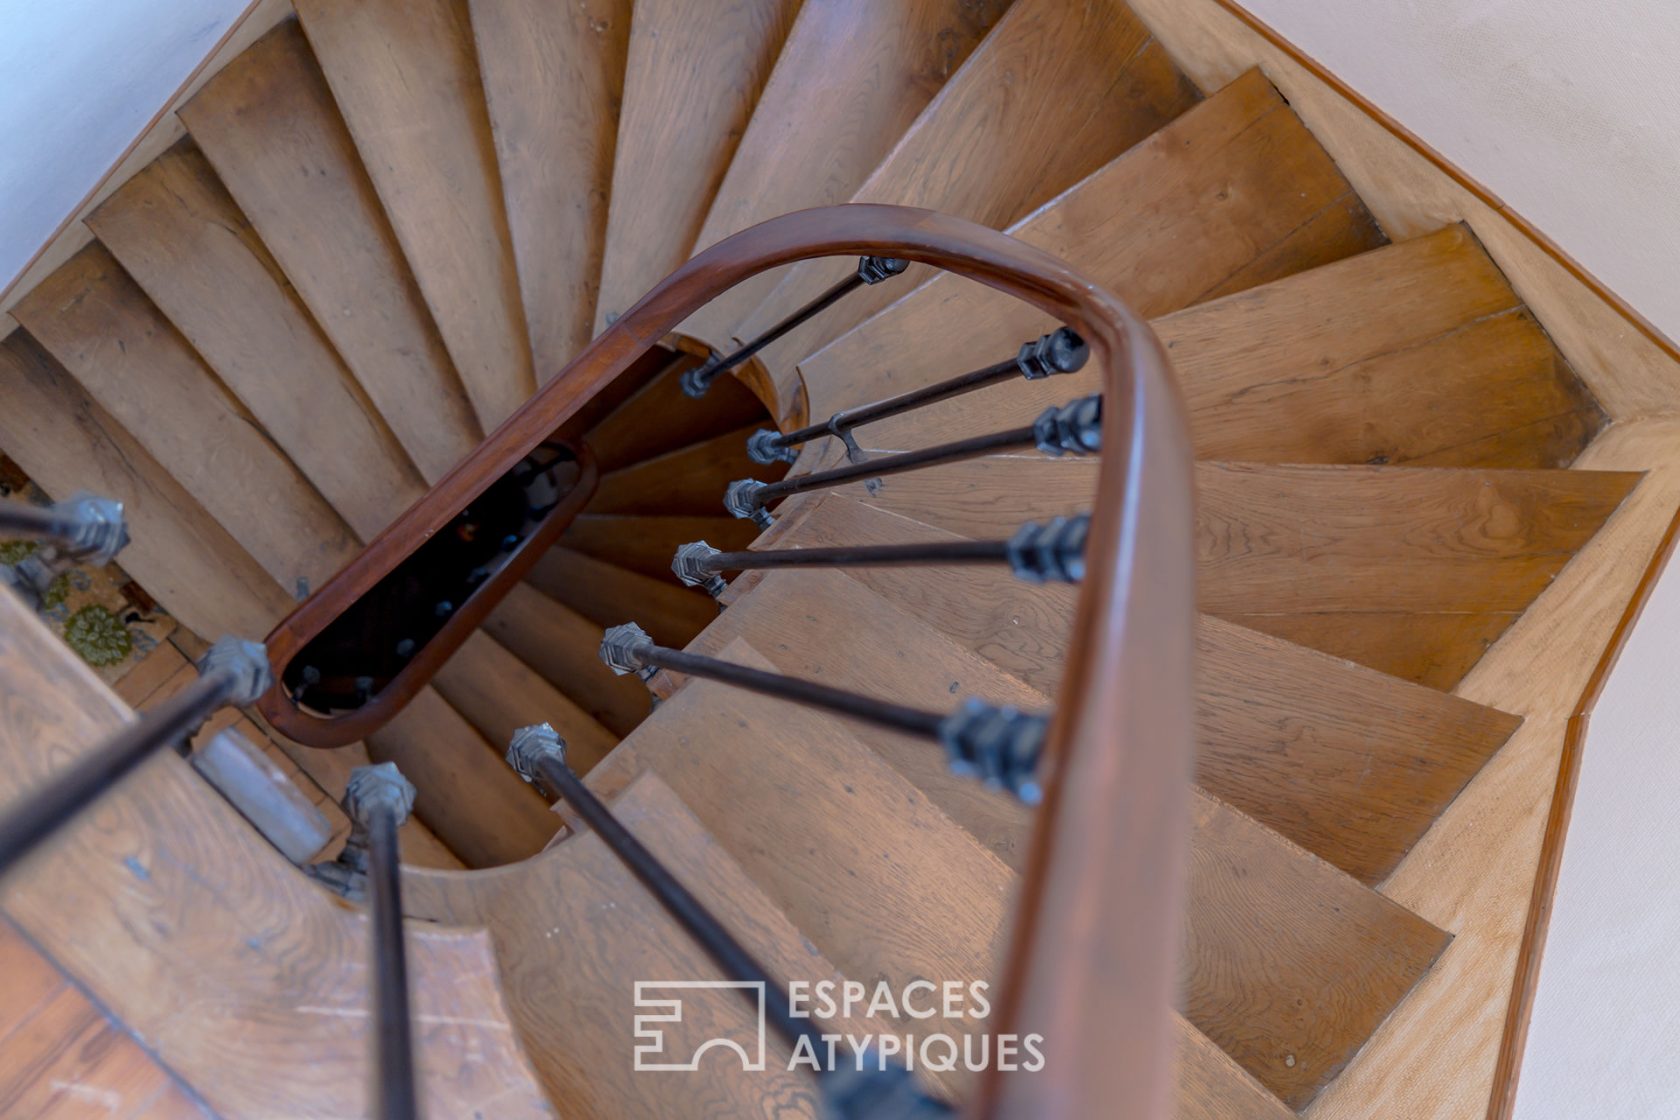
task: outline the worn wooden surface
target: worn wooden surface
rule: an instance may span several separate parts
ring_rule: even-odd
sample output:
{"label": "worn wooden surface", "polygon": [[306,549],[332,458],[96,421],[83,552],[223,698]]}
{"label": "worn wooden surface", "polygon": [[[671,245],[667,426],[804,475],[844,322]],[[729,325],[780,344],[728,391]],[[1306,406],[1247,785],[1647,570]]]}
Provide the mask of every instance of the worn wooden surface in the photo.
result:
{"label": "worn wooden surface", "polygon": [[488,115],[465,0],[294,0],[301,22],[484,429],[498,424],[532,393],[536,384]]}
{"label": "worn wooden surface", "polygon": [[[1155,131],[1193,104],[1196,95],[1129,10],[1120,3],[1070,5],[1058,0],[1017,0],[856,193],[851,201],[922,206],[998,228],[1004,228]],[[914,266],[902,276],[856,293],[763,351],[760,359],[778,381],[780,403],[787,404],[792,366],[809,353],[905,293],[932,271]],[[818,261],[796,267],[734,333],[753,338],[845,275],[842,261]]]}
{"label": "worn wooden surface", "polygon": [[[651,710],[648,691],[635,675],[617,676],[601,662],[598,652],[605,628],[528,583],[516,585],[485,621],[483,629],[501,645],[575,702],[616,736],[626,736]],[[578,587],[578,592],[588,596],[593,590],[586,582]]]}
{"label": "worn wooden surface", "polygon": [[[1314,215],[1346,213],[1352,191],[1305,127],[1256,71],[1238,79],[1010,228],[1011,234],[1053,253],[1154,318],[1243,285],[1258,284],[1345,257],[1382,242],[1368,215],[1342,225],[1316,226]],[[941,276],[799,363],[813,417],[920,386],[1012,356],[1022,343],[1056,327],[1055,320],[1013,299],[957,277]],[[1037,412],[1044,392],[1068,400],[1098,375],[1089,367],[1084,374],[994,387],[859,430],[865,445],[887,447],[982,431],[999,417]]]}
{"label": "worn wooden surface", "polygon": [[360,536],[372,536],[400,509],[425,494],[425,483],[299,300],[259,237],[197,149],[185,144],[170,150],[119,190],[88,219],[101,242],[294,463]]}
{"label": "worn wooden surface", "polygon": [[631,0],[589,0],[561,5],[537,0],[470,0],[472,30],[484,84],[536,375],[539,383],[555,375],[591,338],[604,244],[632,15]]}
{"label": "worn wooden surface", "polygon": [[20,333],[0,343],[0,447],[56,500],[86,488],[123,502],[132,540],[122,554],[123,567],[183,624],[202,634],[259,637],[290,609],[291,600],[266,571],[128,431],[85,393],[65,371],[28,336]]}
{"label": "worn wooden surface", "polygon": [[[370,1074],[368,932],[364,918],[299,875],[178,758],[167,752],[134,773],[44,849],[9,874],[4,908],[8,916],[221,1115],[347,1116],[365,1114]],[[484,1107],[509,1117],[552,1116],[507,1021],[496,982],[491,944],[481,932],[412,928],[409,939],[421,1091],[438,1114],[459,1115]],[[0,599],[0,651],[7,718],[0,722],[5,801],[24,796],[130,718],[129,711],[9,595]]]}
{"label": "worn wooden surface", "polygon": [[349,132],[297,22],[287,20],[234,61],[183,108],[181,114],[195,140],[327,336],[427,480],[433,482],[481,439],[482,431]]}
{"label": "worn wooden surface", "polygon": [[18,305],[17,315],[26,328],[106,411],[126,428],[285,589],[318,586],[355,552],[356,540],[348,527],[207,368],[193,350],[104,249],[94,244],[81,252]]}
{"label": "worn wooden surface", "polygon": [[590,428],[586,437],[605,474],[655,456],[750,424],[766,422],[764,405],[738,380],[729,376],[719,378],[700,402],[686,396],[680,388],[680,377],[693,363],[679,359]]}
{"label": "worn wooden surface", "polygon": [[570,549],[557,547],[548,551],[534,567],[528,581],[535,587],[603,628],[635,620],[659,643],[681,649],[718,615],[718,607],[702,590],[685,588],[664,579],[652,577]]}
{"label": "worn wooden surface", "polygon": [[617,140],[595,328],[597,333],[687,258],[798,11],[800,0],[713,0],[702,18],[682,0],[638,0],[634,7]]}
{"label": "worn wooden surface", "polygon": [[787,468],[757,464],[747,455],[747,439],[768,422],[756,423],[656,456],[604,476],[588,509],[591,514],[714,515],[723,509],[723,496],[730,482],[748,477],[770,482],[780,478]]}
{"label": "worn wooden surface", "polygon": [[[762,219],[811,206],[845,202],[863,184],[942,86],[956,72],[1008,6],[1010,0],[804,0],[692,248],[701,249]],[[774,288],[777,274],[770,273],[738,285],[687,320],[682,330],[724,352],[732,346],[731,330]]]}
{"label": "worn wooden surface", "polygon": [[482,630],[474,632],[435,676],[435,687],[478,731],[498,755],[505,753],[514,731],[522,727],[544,722],[551,723],[568,744],[572,763],[581,773],[606,755],[618,741],[618,737]]}
{"label": "worn wooden surface", "polygon": [[678,582],[670,567],[676,551],[681,544],[703,539],[722,550],[745,548],[758,533],[751,520],[737,519],[720,512],[718,516],[666,515],[586,515],[577,519],[561,540],[563,546],[643,575],[674,583]]}

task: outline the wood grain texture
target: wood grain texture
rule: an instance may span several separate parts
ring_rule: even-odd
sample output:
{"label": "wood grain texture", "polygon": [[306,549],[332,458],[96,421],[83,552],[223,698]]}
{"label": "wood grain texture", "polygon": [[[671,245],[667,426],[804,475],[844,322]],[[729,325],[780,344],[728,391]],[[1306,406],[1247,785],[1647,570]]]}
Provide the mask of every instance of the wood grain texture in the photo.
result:
{"label": "wood grain texture", "polygon": [[738,379],[720,377],[700,401],[687,397],[680,388],[680,376],[694,363],[685,357],[654,378],[588,430],[586,438],[605,474],[750,424],[767,424],[765,407]]}
{"label": "wood grain texture", "polygon": [[632,13],[631,0],[591,0],[573,5],[532,0],[470,0],[472,29],[484,84],[538,382],[555,375],[591,338],[604,245]]}
{"label": "wood grain texture", "polygon": [[418,790],[413,813],[471,868],[493,867],[523,859],[541,851],[556,831],[557,822],[543,797],[502,762],[503,749],[486,740],[436,689],[426,688],[386,726],[368,737],[367,754],[371,762],[394,762]]}
{"label": "wood grain texture", "polygon": [[471,723],[499,756],[505,752],[515,729],[543,722],[551,723],[569,745],[569,762],[582,773],[608,754],[619,738],[480,629],[467,639],[434,678],[435,689]]}
{"label": "wood grain texture", "polygon": [[579,552],[557,547],[546,552],[527,578],[532,586],[603,628],[636,619],[658,643],[682,649],[717,616],[718,607],[703,591],[685,588],[664,579],[647,576]]}
{"label": "wood grain texture", "polygon": [[[1204,615],[1198,622],[1197,781],[1204,789],[1369,885],[1382,880],[1521,721],[1504,714]],[[930,569],[857,568],[847,573],[856,582],[1047,695],[1058,692],[1077,599],[1074,588],[1023,584],[1000,567]],[[959,539],[949,533],[838,497],[821,500],[775,547],[814,547]],[[783,596],[798,589],[792,578],[781,586]]]}
{"label": "wood grain texture", "polygon": [[[945,82],[956,72],[1008,6],[1010,0],[804,0],[694,244],[696,251],[766,218],[812,206],[845,202],[862,185]],[[774,273],[740,284],[688,319],[681,330],[722,350],[730,345],[730,331],[775,287]]]}
{"label": "wood grain texture", "polygon": [[[1197,793],[1186,958],[1189,1020],[1286,1101],[1299,1108],[1347,1060],[1440,951],[1446,936],[1215,798]],[[773,573],[723,615],[695,646],[738,661],[730,651],[770,650],[770,665],[782,672],[932,710],[945,710],[964,694],[1042,711],[1049,699],[882,600],[843,573],[812,571]],[[1005,862],[1020,864],[1030,812],[949,772],[933,744],[870,730],[863,741]],[[844,633],[866,633],[867,641],[844,641]],[[639,734],[630,740],[640,757],[645,749]],[[781,702],[785,722],[795,711]],[[690,682],[677,698],[700,686]]]}
{"label": "wood grain texture", "polygon": [[485,621],[482,628],[503,647],[541,675],[616,736],[627,736],[651,709],[647,688],[633,675],[617,676],[600,661],[599,648],[604,632],[603,627],[527,583],[516,585]]}
{"label": "wood grain texture", "polygon": [[72,986],[51,962],[27,942],[11,922],[0,922],[0,974],[5,976],[5,1005],[0,1010],[0,1105],[7,1115],[53,1117],[97,1116],[120,1120],[208,1120],[209,1113],[121,1027],[106,1020],[98,1008]]}
{"label": "wood grain texture", "polygon": [[747,453],[747,439],[765,424],[755,423],[637,463],[604,476],[587,511],[592,514],[623,514],[711,516],[723,509],[723,496],[730,482],[749,477],[772,482],[786,473],[785,465],[768,467],[754,462]]}
{"label": "wood grain texture", "polygon": [[1275,637],[1350,660],[1400,678],[1440,690],[1452,690],[1522,612],[1496,611],[1428,614],[1375,611],[1292,615],[1270,614],[1252,617],[1235,611],[1223,615],[1228,621],[1253,629],[1262,628]]}
{"label": "wood grain texture", "polygon": [[[468,877],[408,873],[404,897],[412,912],[454,924],[482,924],[491,929],[514,1023],[531,1053],[545,1087],[569,1117],[612,1119],[629,1116],[737,1117],[750,1115],[819,1116],[815,1083],[807,1073],[787,1071],[791,1053],[772,1032],[766,1050],[766,1071],[747,1073],[733,1055],[706,1057],[700,1074],[634,1072],[636,998],[635,981],[720,980],[719,970],[598,837],[588,832],[568,838],[528,862]],[[668,787],[649,774],[634,782],[612,806],[615,815],[778,978],[814,982],[840,976]],[[654,988],[649,999],[681,998],[681,1021],[661,1025],[668,1035],[660,1060],[682,1061],[709,1037],[733,1038],[756,1053],[757,1018],[737,991],[663,990]]]}
{"label": "wood grain texture", "polygon": [[493,428],[531,394],[536,386],[492,136],[465,0],[303,0],[294,6],[484,429]]}
{"label": "wood grain texture", "polygon": [[595,331],[602,329],[687,258],[798,11],[801,0],[713,0],[701,20],[683,0],[637,0],[632,20],[612,182]]}
{"label": "wood grain texture", "polygon": [[128,182],[88,218],[89,225],[122,266],[301,471],[360,536],[372,537],[402,508],[424,495],[425,483],[316,326],[253,229],[197,149],[177,145]]}
{"label": "wood grain texture", "polygon": [[588,555],[646,576],[678,584],[670,566],[678,546],[701,539],[724,551],[745,548],[758,533],[752,522],[725,516],[654,516],[605,514],[580,516],[560,539],[564,548]]}
{"label": "wood grain texture", "polygon": [[[1255,285],[1359,253],[1383,240],[1317,142],[1264,78],[1252,70],[1010,228],[1011,234],[1061,257],[1154,319],[1231,289],[1234,284]],[[1051,318],[985,287],[942,275],[799,363],[814,416],[904,391],[998,361],[1056,325]],[[1060,401],[1087,389],[1095,370],[1076,375],[994,387],[860,430],[859,437],[872,446],[974,433],[1001,414],[1038,411],[1047,393]],[[1347,214],[1350,205],[1355,214],[1340,225],[1319,226],[1315,217]]]}
{"label": "wood grain texture", "polygon": [[[1198,604],[1205,611],[1269,633],[1276,618],[1280,636],[1303,641],[1314,634],[1334,635],[1356,622],[1368,629],[1385,624],[1402,633],[1416,615],[1519,615],[1598,529],[1639,479],[1635,473],[1198,463]],[[1005,537],[1026,520],[1090,510],[1096,485],[1090,461],[994,456],[883,479],[871,492],[856,484],[840,491],[864,502],[965,536]],[[1429,624],[1406,637],[1418,665],[1463,664],[1475,649],[1485,649],[1490,631],[1486,620],[1467,626]],[[1330,652],[1347,655],[1380,640],[1371,634]],[[1303,615],[1319,619],[1313,626],[1296,625]]]}
{"label": "wood grain texture", "polygon": [[83,250],[17,306],[19,321],[111,416],[124,426],[286,590],[318,585],[352,555],[357,544],[351,531],[215,377],[186,342],[104,249],[96,245]]}
{"label": "wood grain texture", "polygon": [[[166,751],[101,799],[98,813],[87,815],[8,876],[5,911],[109,1012],[155,1048],[158,1059],[191,1085],[216,1115],[342,1116],[366,1114],[371,1083],[366,919],[310,883],[260,838],[177,757]],[[553,1116],[512,1031],[497,987],[492,946],[484,933],[414,926],[408,932],[422,1098],[439,1115],[468,1115],[480,1108],[508,1117]],[[131,718],[127,708],[9,596],[0,601],[0,652],[6,719],[0,720],[1,798],[15,803]]]}
{"label": "wood grain texture", "polygon": [[180,111],[189,131],[327,336],[427,480],[436,481],[482,437],[482,431],[349,132],[298,24],[289,19],[238,57]]}
{"label": "wood grain texture", "polygon": [[[1196,95],[1129,10],[1117,2],[1070,5],[1057,0],[1016,0],[960,70],[944,86],[851,200],[925,207],[1002,229],[1159,129],[1194,103]],[[915,266],[901,277],[858,292],[769,347],[759,357],[777,380],[781,404],[791,399],[787,377],[800,360],[933,274]],[[819,261],[795,267],[734,333],[743,340],[759,334],[844,275],[841,261]]]}
{"label": "wood grain texture", "polygon": [[48,494],[61,501],[84,487],[122,502],[132,538],[122,555],[123,568],[184,625],[201,634],[259,637],[290,609],[291,598],[268,573],[132,435],[96,402],[28,335],[20,332],[0,344],[0,445]]}
{"label": "wood grain texture", "polygon": [[1680,363],[1672,346],[1522,216],[1326,72],[1268,37],[1224,0],[1137,0],[1131,5],[1203,90],[1215,89],[1248,68],[1261,66],[1323,143],[1390,235],[1398,239],[1430,233],[1444,224],[1466,221],[1610,416],[1621,419],[1673,411],[1680,389]]}

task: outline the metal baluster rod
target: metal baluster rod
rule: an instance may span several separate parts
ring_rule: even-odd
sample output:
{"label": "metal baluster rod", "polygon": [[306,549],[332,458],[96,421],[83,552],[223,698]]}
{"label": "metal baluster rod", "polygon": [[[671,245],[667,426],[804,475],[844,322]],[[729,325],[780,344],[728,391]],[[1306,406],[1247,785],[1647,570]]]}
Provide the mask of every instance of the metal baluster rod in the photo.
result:
{"label": "metal baluster rod", "polygon": [[417,791],[392,762],[353,769],[344,800],[344,808],[357,829],[365,833],[367,894],[371,915],[371,941],[374,1008],[375,1094],[377,1120],[416,1120],[419,1115],[407,970],[407,959],[401,895],[401,875],[398,830],[411,811]]}
{"label": "metal baluster rod", "polygon": [[211,647],[199,664],[200,677],[180,692],[144,714],[66,770],[52,777],[43,788],[30,792],[0,820],[0,873],[4,872],[157,751],[181,741],[224,705],[253,703],[272,683],[265,648],[258,643],[224,637]]}
{"label": "metal baluster rod", "polygon": [[22,501],[0,502],[0,534],[12,534],[32,538],[45,538],[57,542],[66,557],[98,564],[109,563],[129,541],[121,503],[83,492],[65,501],[45,507]]}
{"label": "metal baluster rod", "polygon": [[[810,1055],[825,1055],[824,1029],[818,1019],[795,1015],[785,989],[730,932],[609,809],[565,762],[566,743],[547,723],[520,728],[513,736],[505,758],[521,777],[569,803],[595,833],[693,939],[730,981],[757,985],[763,993],[765,1020],[790,1047],[797,1048],[803,1038]],[[839,1120],[927,1120],[953,1114],[948,1105],[919,1091],[906,1068],[842,1064],[833,1069],[821,1066],[816,1072],[823,1089],[824,1115]]]}
{"label": "metal baluster rod", "polygon": [[737,480],[728,486],[724,502],[726,510],[738,518],[752,518],[764,528],[772,521],[765,507],[771,502],[798,493],[978,457],[992,452],[1034,446],[1048,455],[1093,454],[1100,450],[1101,396],[1093,395],[1046,409],[1032,425],[963,439],[768,484],[754,479]]}
{"label": "metal baluster rod", "polygon": [[1005,789],[1032,805],[1042,796],[1036,772],[1048,724],[1046,716],[968,698],[951,714],[942,714],[882,700],[811,681],[659,646],[634,622],[607,629],[600,648],[600,659],[619,676],[633,672],[644,676],[657,669],[708,679],[843,715],[882,728],[931,740],[946,749],[953,772],[976,777],[997,788]]}
{"label": "metal baluster rod", "polygon": [[695,398],[703,397],[717,377],[753,357],[764,348],[829,307],[857,288],[878,283],[904,272],[909,262],[900,258],[861,257],[856,272],[834,285],[751,342],[726,357],[715,357],[702,365],[686,371],[680,381],[685,395]]}
{"label": "metal baluster rod", "polygon": [[1027,522],[1008,540],[958,540],[867,546],[850,546],[723,552],[702,541],[684,543],[677,551],[671,568],[686,586],[699,586],[715,597],[725,589],[722,572],[807,567],[888,567],[1008,563],[1015,577],[1034,583],[1080,581],[1084,574],[1084,551],[1089,532],[1089,515],[1055,518],[1046,523]]}
{"label": "metal baluster rod", "polygon": [[958,396],[1018,375],[1029,381],[1078,370],[1086,364],[1090,349],[1077,333],[1065,327],[1023,344],[1013,358],[886,399],[834,413],[828,421],[783,434],[770,429],[759,429],[748,441],[749,456],[758,463],[793,462],[798,458],[795,448],[821,436],[832,435],[843,438],[856,427]]}

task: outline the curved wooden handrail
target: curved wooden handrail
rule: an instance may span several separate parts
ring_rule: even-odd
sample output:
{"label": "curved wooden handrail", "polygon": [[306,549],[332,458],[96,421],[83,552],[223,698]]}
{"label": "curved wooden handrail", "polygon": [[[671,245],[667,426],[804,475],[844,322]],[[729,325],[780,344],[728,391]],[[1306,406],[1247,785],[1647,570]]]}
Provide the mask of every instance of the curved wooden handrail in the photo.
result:
{"label": "curved wooden handrail", "polygon": [[[569,449],[580,470],[574,485],[500,568],[472,593],[426,644],[369,702],[354,710],[325,716],[298,706],[281,682],[293,657],[437,530],[412,539],[399,555],[393,547],[375,553],[375,547],[391,533],[391,527],[276,626],[265,640],[276,684],[258,700],[257,708],[274,728],[297,743],[320,748],[337,748],[359,741],[386,724],[411,701],[564,532],[593,497],[599,481],[599,468],[591,451],[583,441],[550,438],[545,442]],[[473,493],[474,498],[503,472],[487,475]],[[403,515],[405,519],[431,500],[434,490]],[[443,519],[445,524],[468,503],[464,502]]]}
{"label": "curved wooden handrail", "polygon": [[725,239],[686,263],[642,298],[425,496],[390,525],[329,586],[347,602],[367,590],[486,486],[514,466],[640,356],[711,299],[758,272],[818,256],[897,256],[939,267],[1020,298],[1082,333],[1105,371],[1104,452],[1087,551],[1087,573],[1048,745],[1045,799],[1037,818],[995,1028],[999,1033],[1042,1034],[1045,1068],[1037,1073],[987,1075],[970,1109],[974,1115],[1087,1120],[1090,1116],[1168,1117],[1175,1092],[1170,1008],[1176,993],[1189,829],[1187,803],[1193,755],[1192,649],[1194,584],[1192,455],[1184,409],[1160,345],[1141,317],[1054,257],[989,228],[929,211],[880,205],[840,205],[786,214]]}

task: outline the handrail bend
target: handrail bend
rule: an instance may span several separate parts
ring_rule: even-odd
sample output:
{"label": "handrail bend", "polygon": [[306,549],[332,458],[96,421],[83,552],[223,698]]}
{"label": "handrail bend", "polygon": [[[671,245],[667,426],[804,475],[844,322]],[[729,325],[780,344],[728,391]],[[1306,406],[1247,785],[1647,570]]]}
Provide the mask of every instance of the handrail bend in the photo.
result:
{"label": "handrail bend", "polygon": [[[786,214],[732,236],[694,257],[643,297],[427,494],[391,524],[326,588],[347,603],[367,590],[489,484],[514,466],[646,351],[711,299],[758,272],[817,256],[887,256],[931,264],[1024,300],[1079,332],[1104,370],[1103,452],[1086,556],[1088,565],[1048,743],[1044,803],[1038,812],[997,1012],[1000,1032],[1044,1035],[1045,1066],[1039,1073],[987,1074],[969,1108],[972,1115],[1088,1120],[1089,1116],[1168,1117],[1174,1097],[1172,1018],[1188,847],[1188,795],[1193,753],[1192,647],[1194,592],[1192,456],[1185,413],[1161,346],[1144,321],[1121,302],[1045,252],[985,227],[931,211],[882,205],[841,205]],[[313,607],[307,602],[269,638],[278,669]]]}

